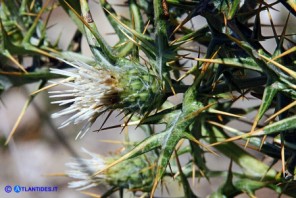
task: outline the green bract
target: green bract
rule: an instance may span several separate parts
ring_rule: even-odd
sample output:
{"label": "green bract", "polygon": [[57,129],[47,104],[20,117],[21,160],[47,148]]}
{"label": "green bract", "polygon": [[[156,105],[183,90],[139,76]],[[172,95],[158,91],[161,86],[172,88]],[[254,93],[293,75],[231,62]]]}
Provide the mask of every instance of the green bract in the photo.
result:
{"label": "green bract", "polygon": [[122,88],[122,91],[119,96],[119,108],[123,109],[128,113],[134,113],[136,112],[142,114],[146,114],[150,112],[155,109],[159,108],[159,106],[163,100],[164,96],[164,91],[160,79],[156,76],[150,73],[146,70],[135,65],[128,67],[123,67],[118,71],[120,79],[118,86]]}
{"label": "green bract", "polygon": [[[143,155],[125,161],[112,167],[106,171],[107,181],[110,185],[128,189],[132,191],[136,191],[140,190],[146,192],[150,192],[152,188],[153,181],[155,176],[155,168],[156,156],[149,154],[145,154],[147,155]],[[113,162],[109,160],[109,162]]]}

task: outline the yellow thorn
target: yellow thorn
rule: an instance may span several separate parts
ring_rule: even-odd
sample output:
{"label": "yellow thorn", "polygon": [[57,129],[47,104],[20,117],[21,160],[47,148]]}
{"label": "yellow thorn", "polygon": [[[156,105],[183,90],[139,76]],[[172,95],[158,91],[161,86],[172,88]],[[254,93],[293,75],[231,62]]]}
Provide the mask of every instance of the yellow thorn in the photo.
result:
{"label": "yellow thorn", "polygon": [[16,131],[16,130],[20,123],[27,109],[34,97],[34,95],[40,92],[55,86],[62,82],[65,82],[73,79],[73,77],[72,77],[65,79],[56,84],[51,85],[38,90],[30,94],[30,95],[23,107],[21,112],[10,133],[5,143],[3,144],[6,145],[7,145]]}
{"label": "yellow thorn", "polygon": [[173,93],[173,95],[176,95],[176,93],[173,86],[172,85],[171,81],[169,81],[169,85],[171,89],[171,90]]}
{"label": "yellow thorn", "polygon": [[100,139],[99,142],[107,143],[116,144],[121,144],[128,145],[126,144],[131,145],[132,145],[132,143],[124,141],[109,140],[104,140]]}
{"label": "yellow thorn", "polygon": [[[234,141],[240,139],[248,137],[250,134],[251,133],[247,133],[245,134],[244,134],[230,138],[219,142],[213,143],[209,146],[215,146],[225,143]],[[212,121],[206,121],[211,124],[222,128],[230,131],[237,131],[237,130],[231,127],[223,125],[219,123]]]}
{"label": "yellow thorn", "polygon": [[181,139],[177,144],[175,148],[176,151],[178,151],[184,142],[185,139]]}
{"label": "yellow thorn", "polygon": [[263,55],[259,54],[258,54],[260,57],[276,66],[277,67],[284,71],[291,76],[296,79],[296,72],[295,72],[292,70],[273,60]]}
{"label": "yellow thorn", "polygon": [[64,173],[51,173],[49,174],[44,174],[41,176],[48,177],[56,177],[57,176],[61,177],[68,176]]}
{"label": "yellow thorn", "polygon": [[199,140],[195,139],[192,141],[204,148],[211,153],[217,156],[219,156],[217,153],[212,150],[207,146],[201,143]]}
{"label": "yellow thorn", "polygon": [[30,95],[34,95],[41,92],[51,88],[57,86],[62,83],[70,81],[74,79],[73,77],[68,77],[70,78],[67,78],[63,80],[53,84],[47,86],[35,91],[30,94]]}
{"label": "yellow thorn", "polygon": [[33,0],[30,5],[29,8],[30,11],[32,11],[35,4],[35,1],[37,0]]}
{"label": "yellow thorn", "polygon": [[95,198],[101,198],[101,196],[97,194],[89,192],[83,191],[81,191],[81,193],[89,196]]}
{"label": "yellow thorn", "polygon": [[236,136],[222,141],[210,144],[210,146],[215,146],[225,143],[230,142],[244,138],[243,137],[243,135],[239,135],[241,136]]}
{"label": "yellow thorn", "polygon": [[197,69],[197,66],[193,66],[191,69],[184,74],[178,79],[177,78],[177,82],[181,81],[182,80],[186,77]]}
{"label": "yellow thorn", "polygon": [[123,42],[118,44],[112,47],[115,49],[115,48],[119,48],[119,47],[127,45],[129,42],[130,41],[125,41]]}
{"label": "yellow thorn", "polygon": [[197,116],[198,115],[203,111],[209,108],[217,103],[218,102],[213,102],[215,103],[208,104],[208,105],[193,112],[188,115],[184,118],[184,122],[185,121]]}
{"label": "yellow thorn", "polygon": [[267,137],[267,135],[266,135],[264,136],[263,137],[259,148],[259,152],[261,150]]}
{"label": "yellow thorn", "polygon": [[[250,134],[253,134],[257,125],[259,121],[259,111],[256,116],[253,124],[251,129]],[[244,147],[245,148],[247,148],[248,144],[250,140],[248,138]]]}
{"label": "yellow thorn", "polygon": [[17,127],[19,126],[20,122],[22,119],[30,103],[33,98],[31,95],[29,99],[28,98],[24,106],[23,107],[21,112],[19,116],[18,117],[18,118],[13,127],[13,128],[10,133],[4,145],[7,145],[16,131]]}
{"label": "yellow thorn", "polygon": [[286,171],[285,164],[285,154],[284,145],[284,141],[281,141],[281,155],[282,167],[283,175],[284,175]]}
{"label": "yellow thorn", "polygon": [[143,193],[140,198],[144,198],[147,197],[148,193]]}
{"label": "yellow thorn", "polygon": [[296,101],[295,101],[291,103],[280,110],[267,119],[265,122],[267,122],[271,120],[277,116],[285,111],[290,109],[294,106],[296,105]]}
{"label": "yellow thorn", "polygon": [[246,118],[243,116],[234,114],[226,112],[225,112],[218,110],[214,109],[210,109],[209,112],[212,113],[220,114],[233,117],[242,118]]}
{"label": "yellow thorn", "polygon": [[293,47],[279,55],[271,59],[275,61],[276,60],[280,58],[293,52],[296,51],[296,46]]}
{"label": "yellow thorn", "polygon": [[154,196],[154,194],[156,190],[158,184],[158,180],[159,180],[157,176],[154,181],[152,189],[150,194],[150,198],[153,198]]}
{"label": "yellow thorn", "polygon": [[0,71],[0,74],[14,76],[20,76],[24,75],[24,73],[18,72],[10,72]]}
{"label": "yellow thorn", "polygon": [[93,177],[103,172],[104,172],[110,168],[127,159],[130,157],[130,153],[127,153],[120,158],[114,161],[108,165],[104,168],[94,173],[92,176]]}
{"label": "yellow thorn", "polygon": [[121,31],[131,42],[132,40],[132,44],[133,43],[138,47],[140,47],[140,44],[136,42],[136,41],[123,31],[121,30]]}
{"label": "yellow thorn", "polygon": [[31,95],[34,95],[41,92],[56,86],[60,84],[56,83],[54,84],[52,84],[42,88],[31,93]]}
{"label": "yellow thorn", "polygon": [[146,24],[142,34],[145,34],[147,30],[150,23],[150,20],[148,20],[147,24]]}
{"label": "yellow thorn", "polygon": [[16,63],[16,66],[20,69],[26,74],[28,73],[24,67],[24,66],[19,63],[14,57],[9,54],[8,53],[8,57],[15,65]]}

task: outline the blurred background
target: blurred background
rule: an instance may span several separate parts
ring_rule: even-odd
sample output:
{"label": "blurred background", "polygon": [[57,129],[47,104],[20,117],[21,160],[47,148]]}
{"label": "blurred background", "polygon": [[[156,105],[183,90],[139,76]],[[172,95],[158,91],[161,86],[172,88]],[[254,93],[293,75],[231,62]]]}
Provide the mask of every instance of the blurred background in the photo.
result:
{"label": "blurred background", "polygon": [[[46,90],[36,97],[26,112],[18,127],[14,136],[8,146],[1,146],[0,150],[0,198],[10,197],[35,198],[43,197],[47,198],[51,197],[62,198],[66,197],[77,198],[89,197],[73,189],[68,188],[68,182],[72,180],[61,175],[66,170],[65,163],[70,161],[74,157],[80,156],[88,158],[80,149],[85,148],[90,151],[106,156],[119,151],[122,147],[122,142],[125,132],[121,133],[121,128],[110,129],[99,132],[90,132],[82,139],[75,140],[78,127],[71,125],[62,129],[56,129],[59,125],[66,117],[60,118],[55,120],[51,119],[50,115],[55,112],[59,111],[58,106],[50,104],[50,100]],[[28,98],[29,94],[37,89],[38,84],[32,84],[25,86],[12,88],[1,95],[0,102],[0,140],[2,145],[6,138],[13,128]],[[49,22],[47,35],[53,43],[60,37],[59,47],[65,49],[74,35],[76,27],[61,8],[55,8]],[[106,39],[110,45],[115,45],[118,39],[113,33],[113,29],[108,23],[99,3],[91,0],[89,3],[94,19],[98,26],[100,32]],[[10,195],[3,190],[6,185],[37,186],[58,186],[58,192],[25,192],[17,194],[13,192]],[[193,185],[196,193],[199,197],[205,197],[211,192],[215,191],[222,180],[218,178],[210,181],[203,179],[197,179]],[[276,10],[271,10],[272,18],[280,34],[288,14],[285,8],[275,6]],[[220,170],[226,170],[229,165],[229,159],[224,160],[223,156],[219,156],[207,156],[209,168]],[[166,184],[170,190],[170,195],[178,196],[182,196],[182,189],[176,181],[166,181]],[[115,0],[107,2],[114,4],[116,11],[126,17],[129,17],[128,8],[122,6],[125,1]],[[140,128],[128,127],[127,129],[132,140],[142,140],[143,134]],[[273,35],[269,20],[266,12],[262,12],[261,16],[262,22],[268,25],[264,28],[263,36]],[[111,126],[123,123],[122,117],[116,117],[116,113],[113,113],[104,126]],[[185,25],[197,27],[198,28],[204,25],[205,20],[201,17],[196,17]],[[259,103],[252,97],[239,101],[238,100],[237,105],[253,106]],[[277,197],[270,191],[267,189],[256,192],[258,197]],[[273,38],[262,43],[267,49],[274,50],[276,46]],[[92,56],[84,37],[82,48],[83,54],[87,56]],[[296,33],[295,21],[290,20],[288,28],[288,33]],[[104,116],[101,116],[92,128],[93,131],[99,128],[104,120]],[[102,187],[88,191],[99,194],[109,188],[102,186]],[[177,104],[183,95],[179,94],[170,99],[173,103]],[[255,115],[251,114],[245,119],[252,121]],[[127,193],[124,197],[132,197],[132,194]],[[259,156],[264,160],[268,162],[270,159]],[[276,164],[275,169],[280,169],[280,164]],[[165,189],[163,196],[168,194]],[[247,197],[244,194],[237,197]],[[198,49],[198,44],[193,47]],[[156,194],[161,195],[161,190]],[[155,131],[162,130],[161,127]],[[56,86],[55,90],[60,88]],[[238,123],[231,123],[234,125]]]}

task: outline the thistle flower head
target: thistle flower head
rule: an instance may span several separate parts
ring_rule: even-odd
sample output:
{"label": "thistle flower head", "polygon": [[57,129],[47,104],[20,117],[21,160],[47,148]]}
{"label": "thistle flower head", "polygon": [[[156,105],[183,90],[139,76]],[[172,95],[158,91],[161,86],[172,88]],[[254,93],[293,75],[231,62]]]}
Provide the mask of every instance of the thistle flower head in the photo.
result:
{"label": "thistle flower head", "polygon": [[68,77],[62,84],[70,88],[68,90],[60,91],[52,91],[50,97],[58,100],[51,102],[54,104],[58,104],[61,106],[67,106],[66,108],[52,115],[53,118],[57,118],[64,115],[72,115],[68,119],[61,124],[60,129],[72,123],[73,124],[85,123],[83,127],[76,137],[83,137],[98,117],[103,113],[109,110],[122,109],[126,114],[135,113],[143,114],[148,113],[156,107],[163,95],[160,83],[157,77],[151,74],[144,69],[136,65],[121,67],[108,68],[95,66],[91,66],[82,62],[75,62],[73,63],[64,61],[76,69],[70,71],[68,70],[52,69],[51,72],[56,74],[60,74]]}
{"label": "thistle flower head", "polygon": [[93,158],[89,159],[75,159],[71,162],[66,163],[66,166],[70,169],[65,174],[72,178],[77,179],[77,181],[75,181],[69,182],[69,188],[75,188],[79,190],[82,190],[96,186],[103,182],[106,176],[102,174],[95,177],[92,177],[92,173],[96,172],[95,171],[103,169],[105,166],[105,160],[100,156],[90,152],[83,148],[82,150]]}
{"label": "thistle flower head", "polygon": [[69,169],[66,173],[69,177],[76,179],[78,181],[73,181],[69,183],[69,188],[75,188],[78,190],[82,190],[96,186],[102,183],[109,184],[109,185],[124,188],[131,190],[138,190],[147,191],[151,190],[152,185],[154,177],[154,169],[153,164],[156,158],[149,154],[149,162],[147,156],[143,155],[134,158],[129,160],[126,160],[112,167],[100,174],[93,176],[94,173],[102,170],[110,164],[121,156],[114,156],[108,159],[90,152],[85,149],[82,150],[92,157],[89,159],[76,159],[73,161],[66,164]]}
{"label": "thistle flower head", "polygon": [[64,109],[59,112],[53,114],[52,117],[57,118],[64,115],[73,114],[73,115],[61,124],[60,128],[63,128],[71,123],[76,124],[86,122],[86,123],[78,134],[77,137],[80,135],[82,136],[89,130],[91,126],[98,116],[104,112],[118,101],[118,97],[120,92],[122,92],[122,89],[118,87],[118,77],[116,76],[110,71],[103,69],[93,67],[81,62],[77,62],[76,64],[68,63],[72,66],[76,68],[74,71],[68,71],[56,69],[51,70],[52,73],[60,74],[69,77],[67,81],[62,83],[71,89],[60,91],[54,91],[50,92],[52,98],[56,98],[60,99],[51,103],[55,104],[59,104],[60,106],[71,105]]}

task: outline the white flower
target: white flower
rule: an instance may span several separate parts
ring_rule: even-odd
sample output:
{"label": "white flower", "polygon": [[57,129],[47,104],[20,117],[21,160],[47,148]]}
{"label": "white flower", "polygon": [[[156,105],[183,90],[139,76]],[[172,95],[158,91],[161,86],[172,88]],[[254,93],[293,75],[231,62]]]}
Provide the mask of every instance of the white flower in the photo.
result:
{"label": "white flower", "polygon": [[[94,187],[102,183],[115,187],[125,188],[133,191],[137,190],[141,190],[146,192],[150,192],[155,176],[155,172],[154,165],[157,159],[155,154],[151,153],[143,154],[139,156],[129,159],[122,161],[115,165],[110,167],[111,164],[122,157],[122,155],[114,155],[110,157],[106,157],[104,158],[100,156],[83,149],[84,152],[88,154],[92,158],[88,159],[81,159],[79,158],[65,165],[70,169],[65,173],[70,177],[76,180],[69,183],[69,188],[75,188],[79,190],[83,190],[89,188]],[[100,173],[95,175],[93,174],[100,172]]]}
{"label": "white flower", "polygon": [[127,61],[119,61],[122,66],[114,66],[109,68],[105,67],[92,66],[82,62],[70,62],[63,60],[61,60],[74,67],[74,70],[69,70],[51,69],[52,73],[63,75],[68,77],[60,83],[70,88],[64,91],[56,91],[48,92],[52,95],[49,97],[56,99],[52,104],[59,104],[60,106],[67,105],[66,108],[52,115],[53,118],[57,118],[66,115],[72,115],[67,120],[63,122],[59,128],[62,128],[70,124],[77,124],[84,123],[84,125],[78,134],[76,138],[80,137],[81,138],[89,131],[92,125],[101,114],[109,110],[119,109],[126,115],[132,115],[135,113],[146,116],[156,109],[162,104],[165,94],[164,90],[162,88],[160,79],[142,66],[138,64]]}
{"label": "white flower", "polygon": [[76,159],[75,158],[73,162],[66,163],[66,165],[70,170],[66,171],[67,175],[72,178],[77,179],[77,181],[75,181],[69,182],[69,188],[75,188],[78,190],[82,190],[96,186],[103,182],[105,180],[106,176],[102,174],[99,174],[95,176],[93,176],[94,173],[105,168],[105,163],[104,159],[100,156],[90,152],[83,148],[82,149],[83,151],[92,157],[93,158],[87,159]]}
{"label": "white flower", "polygon": [[52,104],[58,104],[61,106],[70,104],[70,106],[52,115],[53,118],[57,118],[66,115],[73,115],[62,123],[59,128],[62,128],[72,123],[75,124],[85,123],[83,127],[78,134],[76,138],[80,137],[81,138],[88,132],[91,126],[100,115],[110,109],[119,99],[119,93],[123,90],[117,86],[119,77],[113,72],[105,68],[101,68],[88,65],[82,62],[75,62],[73,63],[62,60],[76,69],[70,70],[51,69],[51,73],[60,74],[69,77],[67,81],[60,83],[70,88],[68,90],[60,91],[54,91],[48,92],[51,94],[50,98],[58,99]]}

